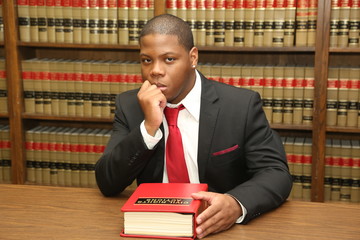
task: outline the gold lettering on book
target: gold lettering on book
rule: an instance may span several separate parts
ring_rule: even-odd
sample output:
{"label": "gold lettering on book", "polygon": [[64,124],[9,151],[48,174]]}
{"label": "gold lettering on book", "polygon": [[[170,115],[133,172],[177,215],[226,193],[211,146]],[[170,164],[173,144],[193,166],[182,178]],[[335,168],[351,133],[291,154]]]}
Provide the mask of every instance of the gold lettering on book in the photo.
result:
{"label": "gold lettering on book", "polygon": [[183,198],[138,198],[135,204],[140,205],[138,204],[145,205],[185,205],[190,205],[193,199]]}

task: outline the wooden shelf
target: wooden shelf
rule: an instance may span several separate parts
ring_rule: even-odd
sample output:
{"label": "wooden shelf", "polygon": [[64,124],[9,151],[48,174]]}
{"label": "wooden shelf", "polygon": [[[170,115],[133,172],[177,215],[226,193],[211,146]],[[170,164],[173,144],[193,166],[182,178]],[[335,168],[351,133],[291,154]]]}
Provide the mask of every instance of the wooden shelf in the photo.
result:
{"label": "wooden shelf", "polygon": [[271,126],[271,128],[278,130],[289,130],[306,131],[311,131],[312,129],[312,125],[303,125],[287,124],[289,125],[283,124],[270,124]]}
{"label": "wooden shelf", "polygon": [[9,116],[9,114],[7,113],[0,113],[0,118],[8,118]]}
{"label": "wooden shelf", "polygon": [[326,127],[326,131],[328,132],[345,133],[349,133],[360,134],[360,128],[346,127],[339,127],[336,126],[332,127]]}
{"label": "wooden shelf", "polygon": [[113,118],[105,118],[87,117],[67,116],[59,116],[49,115],[35,114],[31,114],[23,113],[22,115],[23,119],[45,120],[54,121],[67,121],[86,122],[96,122],[107,123],[111,123],[113,122]]}
{"label": "wooden shelf", "polygon": [[360,48],[345,48],[331,47],[329,50],[330,53],[360,53]]}
{"label": "wooden shelf", "polygon": [[120,45],[90,44],[80,44],[52,43],[48,43],[28,42],[20,42],[19,41],[18,46],[26,47],[41,48],[56,48],[83,49],[102,49],[107,50],[105,49],[118,50],[139,50],[139,46],[137,45]]}
{"label": "wooden shelf", "polygon": [[223,46],[225,47],[215,46],[197,46],[200,51],[217,52],[221,51],[224,52],[315,52],[315,47],[229,47]]}

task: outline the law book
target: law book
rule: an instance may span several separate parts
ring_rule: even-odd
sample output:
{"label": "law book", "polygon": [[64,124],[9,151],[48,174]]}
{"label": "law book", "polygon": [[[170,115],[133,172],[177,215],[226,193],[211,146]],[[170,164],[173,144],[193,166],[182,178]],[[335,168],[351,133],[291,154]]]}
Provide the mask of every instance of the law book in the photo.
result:
{"label": "law book", "polygon": [[119,74],[119,69],[121,65],[119,62],[110,62],[109,67],[109,71],[110,91],[110,107],[111,117],[113,117],[115,113],[115,103],[116,95],[120,93],[122,91],[120,90],[121,84],[120,80],[121,74]]}
{"label": "law book", "polygon": [[89,187],[89,183],[88,176],[88,174],[89,176],[87,164],[88,166],[87,150],[87,140],[88,134],[94,129],[87,128],[80,132],[78,136],[78,149],[79,167],[80,187]]}
{"label": "law book", "polygon": [[166,0],[166,13],[169,14],[176,16],[177,12],[177,0]]}
{"label": "law book", "polygon": [[[205,25],[206,21],[206,6],[205,8],[206,1],[204,0],[197,0],[196,3],[196,15],[195,30],[196,34],[195,45],[200,46],[205,46],[206,44],[206,29]],[[169,9],[171,5],[171,10],[172,9],[174,8],[172,6],[175,4],[171,4],[168,9]],[[168,2],[175,2],[170,0],[169,0]]]}
{"label": "law book", "polygon": [[241,86],[242,88],[251,89],[253,83],[252,72],[253,66],[251,65],[246,64],[241,67]]}
{"label": "law book", "polygon": [[293,116],[293,124],[302,124],[303,115],[304,103],[304,87],[305,71],[305,67],[301,66],[296,66],[295,70],[294,89],[294,95]]}
{"label": "law book", "polygon": [[332,169],[332,154],[331,150],[332,144],[332,139],[328,138],[326,139],[325,148],[325,157],[324,176],[324,201],[327,202],[331,200],[331,193],[332,175],[331,173]]}
{"label": "law book", "polygon": [[306,201],[311,201],[311,183],[312,163],[312,139],[310,138],[305,138],[303,146],[303,157],[302,161],[303,165],[302,187],[302,199]]}
{"label": "law book", "polygon": [[332,156],[332,176],[331,195],[331,201],[339,201],[340,199],[341,179],[341,154],[340,156],[341,150],[341,143],[339,139],[333,139],[332,142],[332,150],[331,148]]}
{"label": "law book", "polygon": [[24,104],[25,112],[28,113],[35,113],[35,93],[33,76],[32,61],[34,60],[23,60],[21,64],[22,66],[22,76],[24,92]]}
{"label": "law book", "polygon": [[107,44],[109,43],[108,34],[108,0],[98,0],[99,4],[99,16],[98,14],[99,20],[98,24],[99,42],[101,44]]}
{"label": "law book", "polygon": [[82,9],[81,4],[82,4],[82,0],[72,0],[71,14],[72,22],[72,42],[76,44],[78,44],[82,43],[82,38],[81,19],[81,13]]}
{"label": "law book", "polygon": [[360,22],[360,1],[358,0],[353,0],[352,3],[350,10],[349,25],[349,32],[348,47],[353,48],[359,47],[360,41],[360,30],[359,26]]}
{"label": "law book", "polygon": [[71,155],[72,157],[71,148],[71,136],[72,132],[76,131],[76,129],[74,128],[67,128],[63,133],[63,154],[64,170],[65,186],[71,187],[72,185],[72,162]]}
{"label": "law book", "polygon": [[286,1],[284,0],[276,0],[274,3],[274,24],[272,42],[272,46],[275,47],[283,47],[284,45],[284,31],[285,27]]}
{"label": "law book", "polygon": [[[135,0],[129,0],[128,16],[129,18],[128,22],[129,34],[129,45],[136,45],[138,44],[139,36],[139,1]],[[184,18],[183,18],[183,19],[187,20]]]}
{"label": "law book", "polygon": [[332,47],[337,47],[338,45],[338,37],[339,29],[340,13],[339,0],[331,0],[331,7],[330,26],[330,35],[329,46]]}
{"label": "law book", "polygon": [[190,194],[202,191],[207,191],[207,184],[170,183],[142,183],[138,187],[122,207],[121,210],[124,214],[124,229],[120,236],[129,237],[150,237],[178,239],[196,239],[196,217],[204,208],[204,204],[199,200],[192,199]]}
{"label": "law book", "polygon": [[30,42],[30,21],[29,4],[29,0],[18,0],[17,3],[18,16],[18,20],[20,36],[20,40],[23,42]]}
{"label": "law book", "polygon": [[5,61],[4,59],[0,59],[0,113],[6,113],[8,112],[8,108],[7,91],[6,74],[5,65]]}
{"label": "law book", "polygon": [[309,0],[308,11],[308,20],[307,27],[308,31],[307,36],[307,46],[315,46],[316,37],[317,19],[318,4],[318,0]]}
{"label": "law book", "polygon": [[4,23],[3,18],[3,14],[2,10],[3,8],[2,4],[3,6],[2,0],[0,2],[0,42],[3,42],[4,40]]}
{"label": "law book", "polygon": [[83,75],[82,85],[83,89],[83,100],[84,116],[87,117],[91,117],[92,115],[92,110],[91,91],[92,81],[91,83],[92,76],[91,78],[92,72],[92,61],[84,61],[82,65]]}
{"label": "law book", "polygon": [[341,153],[340,151],[341,157],[341,180],[340,197],[340,201],[345,202],[350,202],[351,196],[351,180],[352,182],[351,175],[351,169],[353,164],[351,156],[351,141],[349,140],[342,139],[341,142]]}
{"label": "law book", "polygon": [[74,74],[73,72],[74,90],[74,94],[75,102],[74,100],[75,110],[75,115],[81,117],[85,116],[84,115],[84,110],[83,91],[83,74],[82,65],[83,61],[74,61],[73,64]]}
{"label": "law book", "polygon": [[82,0],[81,3],[81,43],[84,44],[89,44],[90,42],[90,0]]}
{"label": "law book", "polygon": [[357,127],[358,125],[359,102],[360,96],[359,91],[360,93],[360,68],[353,68],[353,67],[349,69],[349,79],[348,100],[348,113],[346,125],[348,127]]}
{"label": "law book", "polygon": [[301,137],[296,137],[294,142],[293,153],[294,151],[293,168],[293,195],[293,199],[300,200],[304,199],[303,198],[303,155],[304,141],[305,139]]}
{"label": "law book", "polygon": [[25,146],[26,168],[26,177],[27,182],[31,183],[35,183],[35,169],[34,146],[34,134],[35,128],[28,130],[25,133]]}
{"label": "law book", "polygon": [[63,24],[64,30],[63,28],[64,34],[64,42],[67,43],[73,43],[73,31],[74,33],[73,26],[73,0],[63,0],[62,4],[63,8],[62,7],[63,13]]}
{"label": "law book", "polygon": [[255,12],[256,8],[255,1],[250,0],[246,0],[244,1],[245,15],[245,23],[244,42],[244,46],[247,47],[253,47],[254,45],[254,40],[255,20]]}
{"label": "law book", "polygon": [[272,43],[274,27],[274,8],[275,0],[266,0],[265,4],[264,23],[264,29],[263,46],[270,47],[272,47]]}
{"label": "law book", "polygon": [[54,126],[49,130],[48,139],[48,144],[49,158],[50,178],[50,185],[54,186],[58,186],[58,173],[56,149],[56,130],[59,128]]}
{"label": "law book", "polygon": [[283,123],[283,117],[284,97],[284,67],[280,66],[274,66],[274,77],[273,98],[273,106],[272,119],[272,123],[280,124]]}
{"label": "law book", "polygon": [[262,102],[263,100],[263,109],[269,123],[272,123],[273,105],[273,101],[274,75],[274,70],[273,66],[269,65],[268,65],[264,67],[263,77],[264,75],[264,84]]}
{"label": "law book", "polygon": [[234,8],[235,0],[226,0],[225,3],[225,13],[224,11],[225,19],[225,46],[234,46],[234,12],[235,14]]}
{"label": "law book", "polygon": [[215,19],[215,0],[205,0],[205,4],[206,12],[205,16],[206,18],[205,24],[206,34],[206,45],[209,46],[214,46],[215,42],[214,41],[214,33],[215,27],[214,23]]}
{"label": "law book", "polygon": [[244,4],[245,0],[236,0],[234,4],[234,46],[240,47],[244,46],[245,30],[245,8]]}
{"label": "law book", "polygon": [[338,100],[339,80],[339,68],[337,68],[331,67],[333,68],[329,68],[328,72],[327,91],[327,103],[326,124],[329,126],[336,126],[337,122],[337,116]]}
{"label": "law book", "polygon": [[284,92],[283,99],[284,97],[283,106],[283,123],[286,124],[292,124],[293,120],[294,110],[294,95],[295,75],[295,66],[286,66],[284,69]]}
{"label": "law book", "polygon": [[215,0],[214,15],[214,45],[217,46],[224,46],[225,44],[225,31],[226,33],[225,26],[225,1],[221,0]]}
{"label": "law book", "polygon": [[187,19],[187,1],[185,0],[177,0],[177,5],[176,16],[184,20],[185,22]]}
{"label": "law book", "polygon": [[92,117],[101,117],[101,86],[103,82],[102,81],[102,72],[101,65],[97,62],[93,62],[92,67],[91,82],[91,107]]}
{"label": "law book", "polygon": [[49,59],[42,59],[37,63],[40,72],[41,86],[42,91],[43,105],[42,112],[45,114],[51,114],[51,101],[52,103],[51,94],[51,88],[50,84],[51,84],[50,80],[49,63]]}
{"label": "law book", "polygon": [[46,0],[37,0],[37,15],[38,33],[38,41],[41,42],[47,42],[48,40],[47,26],[46,11]]}
{"label": "law book", "polygon": [[35,94],[35,113],[43,114],[44,112],[44,98],[42,82],[43,74],[41,74],[41,66],[42,62],[41,59],[34,58],[36,59],[33,59],[31,67],[32,68],[32,72]]}
{"label": "law book", "polygon": [[87,168],[88,174],[87,179],[88,177],[88,183],[89,187],[95,187],[97,186],[95,178],[95,164],[99,158],[98,159],[98,155],[95,151],[96,135],[102,130],[100,129],[94,129],[87,134],[86,143]]}
{"label": "law book", "polygon": [[349,25],[350,9],[352,2],[353,1],[339,1],[339,25],[338,38],[338,42],[337,46],[340,47],[346,47],[348,46],[349,34]]}
{"label": "law book", "polygon": [[[195,42],[197,38],[197,32],[196,25],[197,15],[196,17],[197,12],[197,8],[196,3],[197,5],[197,0],[188,0],[190,1],[186,1],[186,21],[190,28],[192,32],[194,41]],[[143,25],[139,28],[142,29]],[[147,1],[145,0],[141,0],[145,2]]]}
{"label": "law book", "polygon": [[348,67],[341,67],[339,71],[339,81],[338,102],[337,122],[337,126],[346,126],[348,114],[348,102],[350,78],[350,72]]}
{"label": "law book", "polygon": [[41,140],[41,157],[42,161],[41,165],[42,169],[42,184],[45,185],[51,185],[51,177],[50,158],[50,150],[49,145],[50,139],[49,137],[53,127],[47,127],[43,129],[40,134]]}
{"label": "law book", "polygon": [[306,66],[308,67],[305,67],[304,90],[304,101],[303,116],[302,123],[305,125],[311,125],[313,120],[313,115],[314,95],[314,80],[315,82],[314,75],[314,67],[310,66]]}
{"label": "law book", "polygon": [[264,40],[264,26],[265,18],[266,4],[266,0],[255,1],[255,14],[254,18],[255,22],[254,27],[254,45],[255,47],[259,47],[263,46]]}
{"label": "law book", "polygon": [[118,1],[116,0],[108,0],[107,10],[108,14],[108,18],[106,24],[107,31],[106,33],[109,45],[110,44],[117,44],[118,42]]}
{"label": "law book", "polygon": [[[234,64],[232,68],[231,69],[231,74],[232,78],[231,81],[233,86],[237,87],[241,87],[241,65],[237,64]],[[204,66],[203,64],[202,66]]]}
{"label": "law book", "polygon": [[43,183],[42,176],[42,159],[41,150],[42,152],[41,145],[41,131],[45,128],[42,126],[40,127],[34,131],[33,136],[33,141],[34,157],[35,175],[35,183],[40,185],[41,184]]}
{"label": "law book", "polygon": [[33,42],[39,42],[38,25],[38,17],[37,10],[38,0],[29,0],[29,7],[30,25],[30,41]]}
{"label": "law book", "polygon": [[64,38],[64,14],[63,5],[63,1],[59,0],[55,0],[54,3],[54,8],[55,26],[55,41],[58,43],[64,43],[65,39]]}
{"label": "law book", "polygon": [[226,64],[222,66],[221,73],[221,82],[226,83],[224,84],[232,85],[232,70],[233,66],[230,64]]}
{"label": "law book", "polygon": [[55,17],[55,0],[46,0],[46,8],[45,12],[46,16],[47,32],[47,36],[46,41],[50,43],[50,42],[52,43],[56,42],[56,36]]}
{"label": "law book", "polygon": [[295,40],[296,46],[307,46],[308,23],[308,19],[309,1],[311,0],[299,0],[297,1],[296,18],[296,35],[295,33],[296,38]]}
{"label": "law book", "polygon": [[284,37],[284,47],[289,47],[294,46],[295,35],[296,21],[296,0],[287,0],[285,3],[285,18]]}
{"label": "law book", "polygon": [[251,76],[252,74],[252,80],[251,89],[259,93],[260,97],[264,96],[263,95],[264,85],[264,67],[262,66],[254,66],[252,69]]}
{"label": "law book", "polygon": [[352,149],[351,150],[351,155],[353,163],[353,165],[351,171],[352,184],[351,187],[351,197],[350,202],[360,203],[360,141],[358,140],[351,140]]}
{"label": "law book", "polygon": [[117,7],[118,15],[117,13],[118,21],[118,41],[120,45],[127,45],[129,42],[129,10],[128,12],[129,6],[129,1],[125,0],[119,0],[118,3],[118,9]]}
{"label": "law book", "polygon": [[99,24],[100,20],[99,15],[100,14],[99,7],[99,1],[97,0],[89,0],[89,33],[90,43],[93,44],[99,44],[100,42]]}
{"label": "law book", "polygon": [[85,130],[82,128],[76,128],[71,132],[70,137],[70,158],[71,178],[71,186],[75,187],[79,187],[81,186],[80,167],[80,163],[79,152],[80,154],[79,147],[79,134]]}
{"label": "law book", "polygon": [[9,133],[10,127],[9,125],[3,125],[0,130],[0,146],[1,152],[0,167],[1,175],[0,182],[7,183],[11,183],[12,178],[11,169],[12,164],[11,163],[10,150],[11,146],[10,137]]}
{"label": "law book", "polygon": [[[294,142],[295,138],[293,137],[287,136],[283,142],[284,148],[286,154],[287,160],[288,165],[290,174],[293,176],[294,176],[294,149],[293,151],[294,146]],[[292,199],[293,195],[294,188],[293,190],[293,187],[289,195],[289,199]]]}
{"label": "law book", "polygon": [[56,157],[55,162],[56,160],[57,174],[57,185],[60,186],[65,186],[65,166],[64,147],[64,132],[68,130],[68,128],[64,127],[60,127],[55,130],[55,135],[56,137],[55,142],[55,153]]}

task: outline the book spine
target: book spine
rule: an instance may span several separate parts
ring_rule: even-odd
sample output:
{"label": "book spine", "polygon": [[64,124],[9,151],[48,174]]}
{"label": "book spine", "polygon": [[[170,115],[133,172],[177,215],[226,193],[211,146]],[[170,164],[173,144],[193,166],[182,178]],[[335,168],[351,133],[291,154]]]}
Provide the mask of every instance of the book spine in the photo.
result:
{"label": "book spine", "polygon": [[59,74],[58,60],[52,60],[50,61],[49,62],[49,73],[51,101],[51,114],[56,115],[56,116],[59,115],[59,100],[60,102],[59,95],[59,89],[58,84],[60,72]]}
{"label": "book spine", "polygon": [[29,4],[29,0],[18,0],[17,2],[18,16],[18,20],[20,36],[20,40],[23,42],[30,42],[30,21]]}
{"label": "book spine", "polygon": [[38,31],[39,33],[38,22],[38,13],[37,15],[38,0],[29,0],[29,7],[30,25],[30,41],[33,42],[39,42],[39,36]]}
{"label": "book spine", "polygon": [[90,43],[93,44],[98,44],[100,43],[99,24],[99,13],[100,15],[99,6],[99,0],[89,0],[89,33]]}
{"label": "book spine", "polygon": [[254,36],[254,45],[255,47],[259,47],[263,46],[264,42],[264,28],[266,5],[266,0],[257,0],[255,3],[255,17]]}
{"label": "book spine", "polygon": [[99,43],[102,44],[107,44],[109,43],[108,30],[108,25],[107,25],[109,17],[108,14],[108,0],[99,0],[99,11],[98,16],[99,18],[98,25]]}
{"label": "book spine", "polygon": [[224,46],[225,44],[225,0],[215,0],[214,13],[214,45],[217,46]]}
{"label": "book spine", "polygon": [[349,140],[341,140],[341,180],[340,197],[340,201],[345,202],[350,202],[351,196],[351,180],[352,182],[351,175],[351,169],[353,164],[351,156],[351,144]]}
{"label": "book spine", "polygon": [[166,13],[169,14],[176,16],[177,14],[177,0],[166,0]]}
{"label": "book spine", "polygon": [[90,0],[81,0],[81,42],[84,44],[89,44],[90,42]]}
{"label": "book spine", "polygon": [[305,138],[304,144],[303,147],[303,167],[302,186],[302,199],[306,201],[311,201],[311,182],[312,162],[312,143],[311,138]]}
{"label": "book spine", "polygon": [[51,127],[50,131],[49,129],[48,142],[49,157],[50,177],[50,185],[57,186],[58,186],[58,172],[56,154],[56,137],[55,130],[58,128],[54,127]]}
{"label": "book spine", "polygon": [[5,65],[5,61],[4,59],[0,59],[0,112],[3,113],[8,113],[8,106],[7,91],[6,74]]}
{"label": "book spine", "polygon": [[352,184],[351,185],[351,197],[350,202],[360,203],[360,141],[358,140],[351,140],[352,149],[351,150],[351,155],[353,163],[353,165],[351,171]]}
{"label": "book spine", "polygon": [[109,118],[111,113],[110,106],[111,105],[110,100],[111,97],[110,93],[110,89],[109,70],[109,63],[107,62],[101,64],[102,75],[101,90],[101,117],[104,117]]}
{"label": "book spine", "polygon": [[51,177],[50,160],[49,141],[49,128],[47,128],[40,132],[40,141],[41,155],[42,163],[41,161],[42,175],[42,184],[45,185],[50,185],[51,183]]}
{"label": "book spine", "polygon": [[65,186],[70,187],[72,186],[72,182],[71,175],[72,177],[71,170],[71,144],[70,135],[73,130],[72,128],[65,130],[63,134],[63,148],[62,161],[64,164],[64,180]]}
{"label": "book spine", "polygon": [[55,0],[54,3],[54,7],[55,25],[55,41],[58,43],[64,43],[64,19],[63,6],[63,2],[60,0]]}
{"label": "book spine", "polygon": [[299,0],[297,1],[296,18],[296,38],[295,43],[296,41],[296,46],[307,46],[308,23],[309,0]]}
{"label": "book spine", "polygon": [[264,23],[264,29],[263,46],[270,47],[272,46],[272,42],[274,29],[274,13],[275,9],[274,8],[275,0],[266,0],[265,4]]}
{"label": "book spine", "polygon": [[244,46],[245,36],[245,8],[244,6],[245,0],[235,0],[234,5],[234,46],[240,47]]}
{"label": "book spine", "polygon": [[118,42],[118,14],[118,1],[116,0],[108,0],[108,19],[106,23],[107,29],[108,43],[111,44],[117,44]]}
{"label": "book spine", "polygon": [[308,17],[308,27],[307,42],[307,46],[315,46],[316,37],[317,19],[317,12],[318,0],[309,0]]}
{"label": "book spine", "polygon": [[348,101],[348,113],[346,126],[349,127],[358,127],[358,123],[359,101],[360,93],[359,95],[360,89],[360,68],[350,68],[349,71],[349,80]]}
{"label": "book spine", "polygon": [[350,11],[349,26],[349,34],[348,47],[354,48],[359,47],[360,37],[360,0],[352,0],[352,3]]}
{"label": "book spine", "polygon": [[305,68],[301,66],[297,66],[295,69],[294,90],[294,94],[293,115],[293,124],[302,124],[303,115],[304,103],[304,93],[305,73]]}
{"label": "book spine", "polygon": [[46,13],[47,31],[47,42],[53,43],[56,42],[56,36],[55,11],[55,0],[46,0]]}
{"label": "book spine", "polygon": [[138,44],[139,36],[139,1],[135,0],[129,0],[129,41],[129,45],[136,45]]}
{"label": "book spine", "polygon": [[253,70],[252,71],[253,83],[251,89],[259,93],[259,94],[261,98],[263,97],[264,85],[264,67],[260,66],[254,66]]}
{"label": "book spine", "polygon": [[118,41],[120,45],[125,45],[129,44],[129,1],[125,0],[119,0],[118,3]]}
{"label": "book spine", "polygon": [[81,0],[73,0],[72,5],[72,11],[71,16],[72,14],[73,39],[73,43],[78,44],[82,43],[82,38],[81,19],[81,13],[82,9],[81,4],[82,4]]}
{"label": "book spine", "polygon": [[214,32],[215,28],[214,24],[215,18],[215,0],[206,0],[205,4],[206,12],[206,20],[205,24],[206,32],[206,45],[209,46],[214,46]]}
{"label": "book spine", "polygon": [[76,84],[75,77],[75,72],[74,68],[75,64],[71,61],[70,60],[65,62],[67,68],[66,75],[66,89],[67,109],[67,115],[70,116],[75,116],[76,114],[76,87],[75,82]]}
{"label": "book spine", "polygon": [[274,26],[272,42],[272,46],[275,47],[283,47],[284,45],[284,31],[285,27],[286,1],[284,0],[275,0],[274,5]]}
{"label": "book spine", "polygon": [[295,33],[296,21],[296,1],[294,0],[286,0],[285,11],[285,20],[284,39],[284,47],[289,47],[294,46]]}
{"label": "book spine", "polygon": [[339,24],[340,18],[340,13],[339,0],[331,0],[331,8],[330,27],[330,47],[337,47],[338,45]]}
{"label": "book spine", "polygon": [[92,115],[92,104],[91,97],[92,89],[91,85],[92,85],[91,79],[94,78],[90,75],[92,75],[91,68],[91,62],[84,62],[83,65],[83,88],[84,112],[84,116],[87,117],[91,117]]}
{"label": "book spine", "polygon": [[327,105],[326,124],[329,126],[336,126],[337,122],[337,117],[338,99],[339,79],[339,68],[329,68],[327,86]]}
{"label": "book spine", "polygon": [[46,5],[45,0],[37,0],[37,13],[38,31],[39,41],[42,42],[47,42],[48,40],[47,24],[46,13]]}
{"label": "book spine", "polygon": [[196,3],[197,5],[197,0],[187,0],[186,3],[186,21],[189,25],[192,32],[194,41],[196,41],[197,37],[197,32],[196,23],[197,15],[196,17],[197,12],[197,8]]}
{"label": "book spine", "polygon": [[294,146],[294,161],[293,184],[293,199],[298,200],[302,200],[303,198],[303,186],[302,182],[303,174],[303,145],[304,139],[299,137],[295,139]]}
{"label": "book spine", "polygon": [[340,1],[339,2],[339,23],[338,42],[338,47],[348,47],[349,33],[349,24],[350,10],[352,1],[348,0],[342,0]]}
{"label": "book spine", "polygon": [[338,126],[346,126],[347,119],[348,115],[348,98],[350,83],[349,75],[350,73],[350,68],[340,68],[339,77],[339,83],[338,102],[337,123]]}
{"label": "book spine", "polygon": [[73,4],[73,0],[62,0],[63,12],[63,24],[64,30],[63,28],[64,34],[64,42],[67,43],[73,43]]}
{"label": "book spine", "polygon": [[274,69],[274,78],[273,99],[273,108],[272,119],[272,123],[283,123],[283,116],[284,96],[284,67],[279,66],[275,66]]}
{"label": "book spine", "polygon": [[264,67],[264,79],[263,98],[263,108],[266,116],[270,124],[271,122],[272,124],[273,108],[273,90],[275,81],[274,79],[273,66],[268,66]]}
{"label": "book spine", "polygon": [[244,1],[245,15],[245,23],[244,42],[244,46],[247,47],[253,47],[254,45],[254,39],[255,19],[255,9],[256,11],[255,1],[250,0],[246,0]]}
{"label": "book spine", "polygon": [[305,125],[310,125],[312,124],[313,116],[314,94],[314,68],[312,67],[305,67],[305,72],[304,91],[304,104],[303,115],[303,119],[302,123]]}
{"label": "book spine", "polygon": [[84,111],[83,88],[83,76],[82,61],[75,61],[74,63],[73,61],[74,67],[74,74],[73,79],[75,83],[74,82],[75,94],[75,115],[81,117],[85,116],[84,115]]}
{"label": "book spine", "polygon": [[333,162],[332,169],[332,177],[331,196],[331,201],[339,201],[340,199],[341,178],[341,154],[340,156],[341,149],[340,140],[334,139],[333,138],[332,151],[332,158]]}
{"label": "book spine", "polygon": [[295,73],[295,67],[285,67],[284,70],[284,98],[283,119],[283,123],[286,124],[292,124],[293,120],[294,112],[294,99]]}
{"label": "book spine", "polygon": [[46,114],[51,114],[51,103],[52,105],[51,92],[50,74],[49,71],[49,61],[41,61],[39,62],[40,76],[41,81],[43,96],[43,113]]}
{"label": "book spine", "polygon": [[206,30],[205,26],[206,20],[206,15],[205,0],[197,0],[196,3],[196,21],[195,25],[196,33],[195,45],[200,46],[205,46],[206,44]]}
{"label": "book spine", "polygon": [[327,202],[331,200],[331,188],[332,176],[331,178],[332,163],[331,144],[331,139],[326,139],[325,154],[325,161],[324,180],[324,201]]}

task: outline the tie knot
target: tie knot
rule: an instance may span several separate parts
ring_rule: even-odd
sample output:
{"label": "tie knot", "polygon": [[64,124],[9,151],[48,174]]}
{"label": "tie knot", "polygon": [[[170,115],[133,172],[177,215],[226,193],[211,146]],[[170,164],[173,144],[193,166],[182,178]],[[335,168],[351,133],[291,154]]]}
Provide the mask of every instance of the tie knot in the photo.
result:
{"label": "tie knot", "polygon": [[181,105],[176,108],[173,108],[165,107],[164,112],[167,122],[169,126],[177,126],[177,120],[179,112],[180,111],[185,108],[183,105]]}

